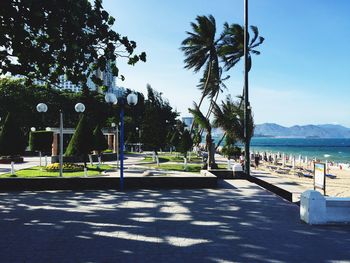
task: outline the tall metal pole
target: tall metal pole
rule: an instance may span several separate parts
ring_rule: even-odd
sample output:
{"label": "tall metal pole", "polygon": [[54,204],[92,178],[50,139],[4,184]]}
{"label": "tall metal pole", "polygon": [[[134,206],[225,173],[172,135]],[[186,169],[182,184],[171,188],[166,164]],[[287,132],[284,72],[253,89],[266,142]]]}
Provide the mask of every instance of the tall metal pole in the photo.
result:
{"label": "tall metal pole", "polygon": [[250,106],[249,105],[248,81],[248,26],[248,0],[244,0],[244,126],[245,148],[245,171],[246,175],[250,176],[250,161],[249,140],[248,135],[249,133],[248,128],[249,130],[248,123]]}
{"label": "tall metal pole", "polygon": [[123,176],[124,168],[124,102],[122,102],[120,114],[121,129],[120,132],[120,190],[123,191],[124,187],[124,174]]}
{"label": "tall metal pole", "polygon": [[119,153],[120,155],[119,146],[119,124],[117,124],[116,129],[116,138],[117,136],[116,140],[117,156],[117,170],[119,167]]}
{"label": "tall metal pole", "polygon": [[61,109],[60,112],[60,130],[59,128],[60,136],[60,145],[59,162],[59,176],[62,177],[63,175],[63,113]]}

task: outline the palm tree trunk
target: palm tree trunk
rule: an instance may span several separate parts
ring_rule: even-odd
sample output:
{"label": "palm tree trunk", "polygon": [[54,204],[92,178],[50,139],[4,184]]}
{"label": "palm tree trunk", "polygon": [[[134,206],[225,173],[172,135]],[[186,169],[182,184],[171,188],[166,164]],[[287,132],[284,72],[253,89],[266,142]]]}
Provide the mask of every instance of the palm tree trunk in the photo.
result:
{"label": "palm tree trunk", "polygon": [[[209,118],[212,112],[212,111],[214,104],[215,103],[216,103],[219,93],[218,91],[215,96],[215,100],[211,99],[211,102],[207,113],[206,116],[207,120]],[[199,132],[200,136],[202,136],[204,130],[202,128]]]}
{"label": "palm tree trunk", "polygon": [[[207,75],[206,80],[202,94],[202,96],[198,105],[198,108],[200,108],[203,101],[207,94],[206,95],[206,91],[209,81],[211,72],[212,62],[211,60],[209,63],[209,69]],[[194,121],[191,126],[190,133],[191,134],[193,130],[194,125]]]}
{"label": "palm tree trunk", "polygon": [[226,135],[226,132],[225,132],[222,137],[219,141],[216,147],[215,146],[215,151],[216,151],[224,139]]}

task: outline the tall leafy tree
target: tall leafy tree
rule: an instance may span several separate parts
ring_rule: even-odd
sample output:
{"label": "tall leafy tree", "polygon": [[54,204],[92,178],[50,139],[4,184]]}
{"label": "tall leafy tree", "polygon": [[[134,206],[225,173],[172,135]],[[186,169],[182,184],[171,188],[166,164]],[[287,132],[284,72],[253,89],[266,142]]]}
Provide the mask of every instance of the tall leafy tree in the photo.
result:
{"label": "tall leafy tree", "polygon": [[194,119],[194,123],[195,121],[200,127],[206,131],[206,149],[208,153],[208,158],[207,169],[212,168],[217,168],[217,166],[215,162],[215,150],[213,146],[213,142],[211,133],[212,129],[212,126],[209,119],[205,117],[201,111],[200,112],[199,106],[195,103],[194,102],[193,109],[189,108],[189,112],[193,115]]}
{"label": "tall leafy tree", "polygon": [[191,151],[191,149],[193,145],[193,141],[191,137],[190,133],[187,129],[182,133],[181,138],[179,143],[179,147],[178,147],[180,151],[184,156],[186,158],[187,158],[187,154],[190,149]]}
{"label": "tall leafy tree", "polygon": [[168,101],[162,97],[162,94],[152,89],[152,88],[149,84],[147,87],[148,94],[147,99],[145,102],[143,120],[141,125],[142,129],[141,139],[144,145],[144,148],[152,150],[156,152],[160,149],[165,147],[167,143],[167,135],[172,128],[176,122],[177,112],[173,110]]}
{"label": "tall leafy tree", "polygon": [[220,74],[218,52],[218,46],[220,39],[216,39],[216,25],[215,18],[211,15],[207,16],[196,16],[196,23],[191,22],[192,32],[186,32],[188,36],[185,40],[183,40],[181,49],[184,53],[185,57],[185,69],[192,69],[197,72],[204,68],[204,73],[198,88],[202,91],[202,96],[198,105],[200,107],[205,97],[209,95],[212,100],[219,91],[219,80]]}
{"label": "tall leafy tree", "polygon": [[[231,97],[227,96],[225,101],[222,100],[221,107],[215,103],[213,108],[214,116],[213,126],[222,128],[226,135],[233,140],[237,140],[245,143],[244,128],[244,110],[240,102],[240,98],[238,101],[233,101]],[[254,130],[254,124],[253,117],[251,111],[249,112],[248,127],[248,133],[247,138],[249,142],[253,136]]]}
{"label": "tall leafy tree", "polygon": [[50,84],[57,84],[59,76],[64,75],[75,84],[79,84],[85,87],[89,76],[98,85],[102,85],[102,81],[96,74],[96,69],[105,70],[106,66],[110,66],[113,75],[118,76],[119,72],[115,62],[117,58],[126,57],[129,64],[133,65],[140,60],[145,61],[146,57],[145,53],[135,54],[136,43],[114,31],[112,27],[115,21],[102,6],[102,0],[91,1],[87,0],[56,0],[44,1],[22,0],[0,0],[0,74],[10,73],[14,75],[23,75],[30,81],[34,79],[43,80]]}
{"label": "tall leafy tree", "polygon": [[[244,27],[238,24],[232,24],[224,23],[224,30],[222,34],[221,41],[219,44],[219,48],[218,52],[220,56],[223,60],[225,65],[225,69],[228,70],[235,66],[240,60],[244,55]],[[261,36],[259,36],[259,32],[258,27],[254,26],[250,26],[251,33],[248,32],[248,68],[250,71],[252,64],[251,54],[260,55],[260,51],[255,49],[263,43],[265,39]]]}
{"label": "tall leafy tree", "polygon": [[2,128],[0,134],[0,156],[14,156],[23,154],[23,153],[25,149],[25,139],[23,133],[20,128],[17,122],[11,113],[8,113],[5,120]]}

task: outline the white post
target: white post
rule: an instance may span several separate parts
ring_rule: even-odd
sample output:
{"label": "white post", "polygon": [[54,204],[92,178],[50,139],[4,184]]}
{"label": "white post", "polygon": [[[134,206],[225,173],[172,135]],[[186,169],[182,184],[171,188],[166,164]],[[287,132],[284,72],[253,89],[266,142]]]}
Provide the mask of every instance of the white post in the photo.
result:
{"label": "white post", "polygon": [[157,166],[159,166],[159,157],[157,155],[156,158]]}
{"label": "white post", "polygon": [[184,157],[184,170],[188,171],[187,170],[187,159],[188,158]]}
{"label": "white post", "polygon": [[63,175],[63,113],[61,109],[60,111],[60,145],[59,162],[59,176],[62,177]]}
{"label": "white post", "polygon": [[87,177],[87,169],[88,168],[84,167],[84,177]]}
{"label": "white post", "polygon": [[48,164],[47,155],[45,155],[45,166],[46,168]]}
{"label": "white post", "polygon": [[98,168],[100,168],[101,164],[101,156],[98,156]]}
{"label": "white post", "polygon": [[90,165],[93,166],[92,154],[91,156],[91,154],[87,155],[89,156]]}
{"label": "white post", "polygon": [[11,165],[11,175],[15,175],[14,163],[12,160]]}
{"label": "white post", "polygon": [[42,165],[42,160],[41,162],[42,154],[40,150],[39,152],[39,167],[43,166]]}
{"label": "white post", "polygon": [[227,161],[227,170],[231,170],[231,161],[229,158]]}

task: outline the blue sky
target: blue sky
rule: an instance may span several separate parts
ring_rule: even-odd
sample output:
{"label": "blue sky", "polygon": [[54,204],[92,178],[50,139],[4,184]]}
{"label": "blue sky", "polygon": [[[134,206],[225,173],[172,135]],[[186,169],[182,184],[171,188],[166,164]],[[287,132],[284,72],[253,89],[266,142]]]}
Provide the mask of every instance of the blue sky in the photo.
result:
{"label": "blue sky", "polygon": [[[309,124],[337,123],[350,127],[350,36],[349,32],[350,24],[350,1],[344,0],[280,0],[249,0],[249,24],[258,26],[260,33],[266,40],[260,48],[261,55],[253,57],[253,67],[250,73],[250,99],[256,123],[273,122],[287,126]],[[146,93],[147,82],[155,89],[163,93],[173,107],[180,111],[182,116],[189,116],[188,109],[194,101],[199,102],[200,94],[196,86],[201,75],[184,69],[183,54],[179,49],[181,42],[186,36],[186,31],[191,31],[190,22],[194,21],[196,16],[212,14],[217,21],[217,32],[221,34],[223,22],[243,24],[243,0],[222,0],[214,1],[192,0],[163,1],[155,0],[127,0],[104,0],[103,5],[108,12],[116,18],[115,30],[137,42],[139,51],[147,51],[147,62],[131,67],[121,60],[117,62],[126,80],[117,84],[125,87]],[[222,100],[227,94],[240,95],[243,85],[243,63],[226,73],[232,77],[226,83],[228,89],[220,96]]]}

